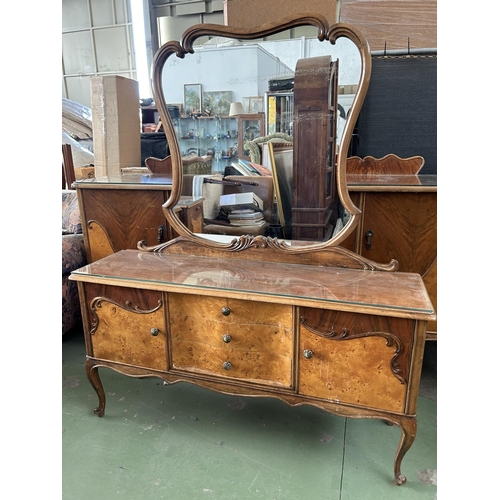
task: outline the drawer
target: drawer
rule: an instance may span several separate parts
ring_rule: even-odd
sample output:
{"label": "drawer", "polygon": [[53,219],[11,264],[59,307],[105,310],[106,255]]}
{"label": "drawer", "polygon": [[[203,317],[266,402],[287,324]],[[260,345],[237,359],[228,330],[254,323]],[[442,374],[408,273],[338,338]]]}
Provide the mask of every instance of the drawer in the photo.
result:
{"label": "drawer", "polygon": [[[161,293],[149,291],[146,293],[136,290],[117,287],[94,287],[90,294],[87,292],[90,323],[89,336],[91,347],[91,355],[96,358],[160,370],[166,370],[167,366],[165,308]],[[89,288],[93,285],[85,285]]]}
{"label": "drawer", "polygon": [[241,379],[279,386],[292,387],[293,333],[292,306],[224,298],[202,297],[184,294],[168,294],[169,322],[171,337],[171,364],[173,368],[214,375]]}
{"label": "drawer", "polygon": [[400,412],[404,411],[408,386],[410,354],[414,324],[412,320],[369,315],[301,308],[299,315],[300,326],[299,333],[299,376],[298,391],[302,394],[349,404],[365,406]]}

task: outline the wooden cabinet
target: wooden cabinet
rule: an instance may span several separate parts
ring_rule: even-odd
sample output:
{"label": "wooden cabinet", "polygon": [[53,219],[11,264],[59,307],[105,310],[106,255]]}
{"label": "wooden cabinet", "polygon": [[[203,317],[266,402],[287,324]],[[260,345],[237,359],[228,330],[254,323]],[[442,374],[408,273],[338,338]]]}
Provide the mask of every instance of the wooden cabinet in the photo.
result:
{"label": "wooden cabinet", "polygon": [[322,56],[312,58],[300,59],[297,63],[294,82],[293,175],[292,219],[292,238],[298,240],[326,241],[331,237],[337,217],[338,199],[335,179],[336,149],[337,97],[337,61],[332,61],[331,56]]}
{"label": "wooden cabinet", "polygon": [[[399,263],[398,271],[417,273],[421,275],[435,309],[437,310],[437,175],[420,175],[397,172],[393,167],[391,172],[391,157],[385,161],[385,173],[356,174],[352,169],[347,178],[350,195],[354,202],[362,211],[361,219],[355,231],[341,245],[375,262],[386,263],[395,258]],[[437,330],[437,322],[433,320],[428,323],[428,339],[436,340]],[[377,172],[382,169],[377,164]]]}
{"label": "wooden cabinet", "polygon": [[236,258],[222,251],[206,254],[202,248],[187,244],[178,239],[158,252],[131,250],[120,251],[74,272],[70,278],[78,282],[87,348],[86,373],[100,400],[95,412],[101,417],[105,410],[105,392],[98,374],[99,367],[107,367],[129,376],[156,376],[168,383],[188,382],[229,394],[278,398],[292,405],[309,404],[341,416],[377,418],[399,425],[402,434],[394,464],[394,480],[398,485],[407,481],[401,472],[401,462],[416,436],[416,409],[427,321],[433,318],[433,310],[420,275],[412,273],[396,273],[367,270],[272,261]]}
{"label": "wooden cabinet", "polygon": [[162,210],[162,206],[168,198],[171,188],[171,178],[158,175],[128,175],[87,179],[75,183],[79,202],[83,233],[88,261],[92,262],[123,249],[136,249],[138,242],[144,240],[147,245],[154,245],[165,242],[171,239],[170,229]]}
{"label": "wooden cabinet", "polygon": [[[200,198],[194,199],[193,196],[181,196],[175,208],[178,213],[179,218],[186,228],[187,227],[192,233],[203,233],[203,225],[204,219],[203,206],[204,198]],[[176,232],[172,229],[172,237],[178,236]]]}

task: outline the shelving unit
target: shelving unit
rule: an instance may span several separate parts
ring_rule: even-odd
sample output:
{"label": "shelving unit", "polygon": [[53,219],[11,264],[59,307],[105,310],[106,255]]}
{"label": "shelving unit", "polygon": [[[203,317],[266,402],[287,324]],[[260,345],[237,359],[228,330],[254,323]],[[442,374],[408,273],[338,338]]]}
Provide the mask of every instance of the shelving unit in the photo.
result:
{"label": "shelving unit", "polygon": [[227,162],[238,157],[238,121],[237,117],[182,117],[173,120],[182,156],[185,157],[192,155],[212,157],[212,172],[223,172]]}
{"label": "shelving unit", "polygon": [[266,92],[266,110],[267,115],[266,126],[266,134],[270,134],[278,132],[285,133],[289,135],[293,135],[293,105],[294,99],[293,90],[287,91]]}

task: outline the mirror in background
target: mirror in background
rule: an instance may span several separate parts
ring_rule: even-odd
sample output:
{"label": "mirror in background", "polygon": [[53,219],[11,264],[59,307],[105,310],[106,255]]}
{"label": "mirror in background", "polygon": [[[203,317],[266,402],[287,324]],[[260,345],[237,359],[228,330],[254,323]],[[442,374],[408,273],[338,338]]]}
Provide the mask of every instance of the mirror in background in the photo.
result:
{"label": "mirror in background", "polygon": [[[302,27],[310,36],[292,39],[244,40],[248,33],[237,33],[232,37],[220,35],[231,28],[218,26],[212,35],[182,37],[193,44],[191,53],[178,50],[174,41],[159,49],[170,52],[155,80],[163,95],[155,101],[164,100],[174,137],[168,137],[171,152],[179,154],[179,194],[174,187],[173,195],[203,197],[203,231],[195,236],[225,242],[244,235],[278,237],[287,246],[305,246],[328,243],[342,232],[347,216],[359,213],[348,197],[346,186],[339,190],[338,179],[345,182],[345,172],[339,172],[338,159],[341,144],[349,142],[356,114],[346,137],[346,124],[364,73],[363,60],[358,45],[341,34],[333,44],[328,39],[322,42],[322,28]],[[208,32],[215,26],[199,25],[194,31]]]}

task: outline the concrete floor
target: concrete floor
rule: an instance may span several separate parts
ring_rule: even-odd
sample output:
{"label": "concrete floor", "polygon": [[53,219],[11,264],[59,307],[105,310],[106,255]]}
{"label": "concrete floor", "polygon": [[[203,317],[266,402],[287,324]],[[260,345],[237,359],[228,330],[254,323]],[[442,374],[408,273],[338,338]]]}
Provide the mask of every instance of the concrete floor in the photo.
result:
{"label": "concrete floor", "polygon": [[244,398],[224,395],[185,383],[166,387],[159,378],[137,379],[121,375],[109,369],[101,369],[100,373],[107,397],[106,415],[101,419],[92,413],[98,399],[84,374],[85,350],[83,333],[77,329],[62,337],[62,412],[62,500],[157,499],[182,500],[384,500],[437,499],[437,452],[436,342],[427,342],[418,408],[418,436],[403,460],[402,471],[407,477],[407,483],[399,487],[393,483],[393,462],[400,436],[400,429],[377,420],[341,418],[311,406],[291,407],[280,401],[264,398]]}

